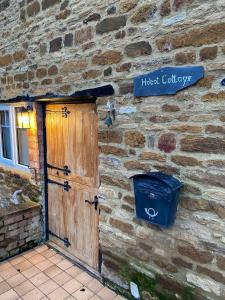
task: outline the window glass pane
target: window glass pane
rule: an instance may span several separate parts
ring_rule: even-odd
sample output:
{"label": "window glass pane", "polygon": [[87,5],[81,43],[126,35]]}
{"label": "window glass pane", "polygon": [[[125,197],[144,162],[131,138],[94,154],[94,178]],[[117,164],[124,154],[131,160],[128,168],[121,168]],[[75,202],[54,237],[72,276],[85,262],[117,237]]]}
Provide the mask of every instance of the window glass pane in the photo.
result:
{"label": "window glass pane", "polygon": [[10,124],[9,117],[9,111],[0,111],[0,115],[1,123],[0,121],[1,131],[1,139],[2,155],[3,157],[8,159],[12,159],[12,155],[11,140]]}
{"label": "window glass pane", "polygon": [[29,165],[29,161],[28,144],[28,134],[27,129],[25,129],[17,128],[17,139],[18,157],[18,163],[24,165],[28,166]]}

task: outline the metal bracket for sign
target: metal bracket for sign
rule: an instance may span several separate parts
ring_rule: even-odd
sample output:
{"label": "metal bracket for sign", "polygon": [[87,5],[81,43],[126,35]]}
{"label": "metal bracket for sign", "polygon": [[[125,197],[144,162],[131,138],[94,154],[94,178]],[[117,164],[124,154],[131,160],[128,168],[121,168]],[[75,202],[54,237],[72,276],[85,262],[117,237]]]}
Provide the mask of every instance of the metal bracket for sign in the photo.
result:
{"label": "metal bracket for sign", "polygon": [[48,183],[52,184],[56,184],[63,187],[65,191],[67,191],[68,192],[71,188],[71,186],[70,186],[68,181],[64,181],[64,183],[62,183],[49,179],[48,178]]}
{"label": "metal bracket for sign", "polygon": [[68,238],[66,237],[62,238],[57,235],[51,231],[49,229],[48,233],[53,236],[57,238],[62,241],[67,248],[72,245],[70,244],[72,243],[70,243]]}
{"label": "metal bracket for sign", "polygon": [[64,175],[68,176],[71,171],[67,165],[66,165],[62,168],[54,166],[55,165],[47,164],[47,167],[53,169],[61,171],[63,171]]}
{"label": "metal bracket for sign", "polygon": [[62,117],[67,118],[70,113],[70,112],[67,107],[63,107],[60,111],[55,111],[57,110],[52,111],[50,110],[46,110],[47,112],[56,113],[61,113],[62,115]]}

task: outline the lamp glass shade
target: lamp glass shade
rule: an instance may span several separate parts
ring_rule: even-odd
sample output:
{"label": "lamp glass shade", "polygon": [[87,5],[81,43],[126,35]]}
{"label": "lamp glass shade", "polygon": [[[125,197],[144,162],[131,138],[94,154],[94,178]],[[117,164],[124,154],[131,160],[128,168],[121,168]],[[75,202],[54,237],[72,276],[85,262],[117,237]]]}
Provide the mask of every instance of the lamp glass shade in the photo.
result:
{"label": "lamp glass shade", "polygon": [[21,108],[16,108],[16,116],[17,128],[25,129],[29,129],[30,127],[30,116],[29,111],[28,111],[23,107]]}

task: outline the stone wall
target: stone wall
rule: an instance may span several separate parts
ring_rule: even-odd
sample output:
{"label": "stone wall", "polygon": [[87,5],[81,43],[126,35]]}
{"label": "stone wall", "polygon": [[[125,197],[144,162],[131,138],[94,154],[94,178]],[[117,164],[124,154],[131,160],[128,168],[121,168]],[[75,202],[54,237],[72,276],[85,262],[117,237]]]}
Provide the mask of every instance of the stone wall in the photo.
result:
{"label": "stone wall", "polygon": [[[136,281],[141,289],[145,298],[149,297],[148,293],[170,295],[170,299],[223,299],[225,295],[225,258],[224,245],[225,187],[224,172],[225,164],[224,153],[225,145],[224,132],[225,112],[224,108],[225,92],[221,82],[224,78],[225,58],[225,27],[224,18],[225,4],[223,0],[163,0],[153,1],[138,0],[115,1],[39,0],[27,1],[5,0],[0,2],[0,34],[1,38],[0,53],[1,98],[6,99],[25,94],[34,95],[42,95],[48,92],[68,95],[76,91],[108,84],[113,84],[116,96],[98,99],[99,126],[101,193],[105,198],[101,205],[100,226],[100,242],[103,255],[102,276],[126,288],[130,280]],[[133,193],[129,180],[130,175],[151,170],[158,170],[175,175],[185,183],[175,225],[169,231],[157,228],[135,218]],[[182,66],[184,65],[203,65],[207,74],[198,84],[172,96],[138,98],[133,96],[133,77],[166,66]],[[116,109],[116,119],[109,130],[104,123],[106,116],[106,105],[108,101],[114,102]]]}
{"label": "stone wall", "polygon": [[19,253],[34,247],[40,242],[41,238],[40,208],[40,205],[32,202],[28,202],[16,206],[5,209],[1,209],[0,214],[0,261],[4,259],[15,255]]}

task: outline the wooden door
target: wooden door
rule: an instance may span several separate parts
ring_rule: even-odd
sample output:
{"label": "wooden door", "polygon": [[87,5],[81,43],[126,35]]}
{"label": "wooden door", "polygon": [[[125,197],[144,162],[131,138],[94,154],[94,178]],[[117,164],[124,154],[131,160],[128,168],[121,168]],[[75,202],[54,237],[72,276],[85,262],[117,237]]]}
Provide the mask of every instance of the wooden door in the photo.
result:
{"label": "wooden door", "polygon": [[46,133],[47,155],[48,181],[48,210],[49,232],[49,239],[62,249],[84,263],[97,270],[98,264],[99,239],[98,234],[98,218],[99,214],[96,201],[96,197],[98,190],[98,147],[97,124],[97,116],[95,110],[95,104],[48,104],[46,107]]}

